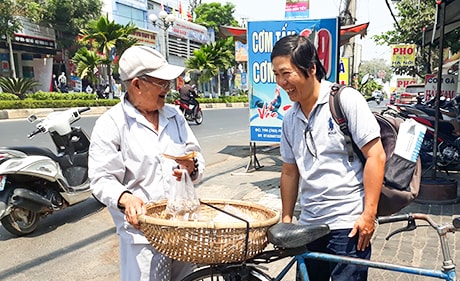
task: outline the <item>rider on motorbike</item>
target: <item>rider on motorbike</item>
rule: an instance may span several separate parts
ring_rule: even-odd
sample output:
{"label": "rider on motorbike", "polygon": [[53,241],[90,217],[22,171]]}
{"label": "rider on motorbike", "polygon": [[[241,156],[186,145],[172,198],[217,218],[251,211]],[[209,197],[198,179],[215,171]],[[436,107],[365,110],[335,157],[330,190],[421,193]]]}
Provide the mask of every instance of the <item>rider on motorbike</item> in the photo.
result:
{"label": "rider on motorbike", "polygon": [[191,81],[190,77],[186,77],[184,80],[185,84],[179,88],[180,97],[181,101],[185,102],[188,106],[192,105],[193,107],[193,114],[196,115],[196,111],[198,108],[198,102],[196,99],[198,96],[195,85],[190,85],[190,81]]}

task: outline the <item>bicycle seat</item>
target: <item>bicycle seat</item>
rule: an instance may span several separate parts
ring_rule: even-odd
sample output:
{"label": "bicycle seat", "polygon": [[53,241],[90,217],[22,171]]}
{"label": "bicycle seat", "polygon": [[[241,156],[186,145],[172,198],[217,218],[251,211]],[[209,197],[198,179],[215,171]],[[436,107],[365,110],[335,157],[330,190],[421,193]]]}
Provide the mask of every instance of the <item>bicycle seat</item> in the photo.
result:
{"label": "bicycle seat", "polygon": [[320,225],[300,225],[289,223],[280,223],[275,225],[268,229],[267,234],[268,241],[274,245],[285,248],[295,248],[299,247],[304,246],[314,241],[319,238],[324,236],[330,233],[329,226],[324,224]]}

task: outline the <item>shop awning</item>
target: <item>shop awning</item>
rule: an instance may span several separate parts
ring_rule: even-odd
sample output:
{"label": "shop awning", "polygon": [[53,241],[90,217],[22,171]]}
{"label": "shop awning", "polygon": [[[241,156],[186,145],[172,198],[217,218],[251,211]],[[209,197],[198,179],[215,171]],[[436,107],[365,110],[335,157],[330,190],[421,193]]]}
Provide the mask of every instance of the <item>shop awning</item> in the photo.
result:
{"label": "shop awning", "polygon": [[220,36],[225,38],[233,36],[235,41],[239,41],[246,45],[247,41],[247,33],[246,28],[233,27],[229,26],[219,26],[219,34]]}
{"label": "shop awning", "polygon": [[347,44],[351,38],[357,35],[360,35],[360,39],[367,35],[367,29],[369,25],[369,23],[361,23],[363,24],[359,24],[343,26],[340,29],[340,46]]}
{"label": "shop awning", "polygon": [[[340,46],[341,46],[349,42],[350,38],[351,38],[359,34],[362,39],[367,33],[367,29],[370,23],[364,23],[352,25],[342,26],[340,30]],[[247,35],[246,28],[235,27],[227,26],[219,26],[219,35],[225,38],[233,36],[235,41],[239,41],[246,44],[247,40]]]}
{"label": "shop awning", "polygon": [[[460,28],[460,1],[456,0],[446,4],[445,20],[444,27],[444,34],[448,34],[448,33]],[[439,21],[435,30],[434,37],[433,39],[433,25],[427,28],[424,38],[425,44],[429,44],[434,38],[434,41],[438,40],[440,36],[440,24]]]}

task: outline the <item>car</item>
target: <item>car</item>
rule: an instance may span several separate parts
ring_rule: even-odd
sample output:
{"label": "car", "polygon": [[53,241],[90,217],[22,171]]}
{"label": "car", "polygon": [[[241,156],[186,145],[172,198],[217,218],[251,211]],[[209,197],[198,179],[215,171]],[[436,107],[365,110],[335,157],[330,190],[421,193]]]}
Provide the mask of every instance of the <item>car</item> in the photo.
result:
{"label": "car", "polygon": [[404,90],[401,94],[399,103],[404,104],[413,104],[417,103],[417,98],[420,96],[424,95],[425,91],[425,85],[423,84],[410,84],[406,86]]}

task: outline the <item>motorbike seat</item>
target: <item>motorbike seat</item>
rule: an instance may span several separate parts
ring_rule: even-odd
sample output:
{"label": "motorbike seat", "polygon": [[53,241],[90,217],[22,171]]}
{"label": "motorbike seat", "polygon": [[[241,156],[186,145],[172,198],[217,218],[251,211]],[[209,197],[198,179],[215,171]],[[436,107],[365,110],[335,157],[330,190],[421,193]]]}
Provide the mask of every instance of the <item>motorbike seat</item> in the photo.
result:
{"label": "motorbike seat", "polygon": [[59,162],[60,158],[52,151],[49,149],[44,147],[24,146],[16,146],[14,147],[8,147],[8,149],[17,150],[25,153],[29,155],[39,155],[48,157],[57,162]]}

